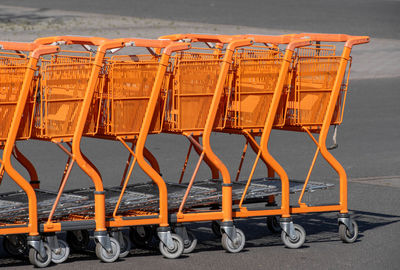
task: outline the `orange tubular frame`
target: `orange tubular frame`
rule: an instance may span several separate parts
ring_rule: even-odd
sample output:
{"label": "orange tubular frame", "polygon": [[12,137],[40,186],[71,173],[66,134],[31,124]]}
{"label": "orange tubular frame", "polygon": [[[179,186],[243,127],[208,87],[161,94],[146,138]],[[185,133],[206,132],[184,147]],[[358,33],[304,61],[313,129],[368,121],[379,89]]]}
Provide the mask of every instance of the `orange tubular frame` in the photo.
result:
{"label": "orange tubular frame", "polygon": [[27,195],[29,207],[29,221],[27,226],[23,225],[16,229],[13,225],[10,229],[7,225],[0,229],[1,234],[23,233],[27,233],[31,236],[38,236],[37,202],[36,195],[34,189],[24,177],[19,174],[11,164],[11,156],[14,148],[18,130],[20,125],[23,113],[28,96],[30,86],[37,68],[37,64],[40,56],[43,55],[55,53],[59,51],[59,47],[55,46],[47,46],[36,44],[28,43],[0,42],[1,49],[8,50],[30,51],[29,60],[18,100],[10,127],[6,142],[4,147],[2,163],[6,172]]}
{"label": "orange tubular frame", "polygon": [[[301,33],[303,34],[287,35],[283,37],[285,40],[290,39],[308,39],[313,41],[336,42],[345,42],[338,70],[336,76],[325,116],[320,130],[320,134],[318,142],[312,137],[322,155],[325,159],[339,175],[340,187],[340,194],[339,205],[317,206],[310,207],[301,203],[299,207],[290,207],[290,213],[322,212],[325,211],[340,211],[341,214],[348,213],[347,200],[347,176],[345,170],[337,160],[328,151],[326,144],[326,140],[331,122],[340,92],[341,85],[350,56],[351,49],[353,45],[368,43],[370,39],[368,36],[353,36],[338,34],[323,34]],[[270,129],[266,134],[265,129],[262,138],[261,136],[260,150],[265,148],[268,143],[268,138],[270,133]],[[241,37],[253,38],[257,42],[264,42],[265,36],[251,35],[241,35]],[[282,185],[282,201],[284,196],[284,188]],[[275,170],[278,174],[282,177],[279,172]],[[273,118],[272,118],[271,126],[272,127]],[[304,188],[305,188],[307,183],[306,181]],[[270,117],[271,113],[267,115]],[[273,164],[270,165],[274,168]],[[304,192],[303,188],[302,195]]]}
{"label": "orange tubular frame", "polygon": [[[158,218],[160,227],[169,227],[168,218],[168,196],[166,184],[160,175],[150,164],[146,162],[144,152],[145,144],[159,96],[165,73],[169,64],[169,58],[174,51],[184,50],[190,48],[190,44],[184,43],[172,43],[168,40],[161,41],[157,40],[129,39],[123,39],[124,44],[132,43],[136,46],[145,47],[164,48],[164,50],[159,65],[155,81],[152,89],[151,94],[142,123],[139,134],[137,139],[135,157],[137,162],[144,172],[157,184],[159,191],[159,216]],[[122,138],[117,137],[123,144],[124,142]]]}

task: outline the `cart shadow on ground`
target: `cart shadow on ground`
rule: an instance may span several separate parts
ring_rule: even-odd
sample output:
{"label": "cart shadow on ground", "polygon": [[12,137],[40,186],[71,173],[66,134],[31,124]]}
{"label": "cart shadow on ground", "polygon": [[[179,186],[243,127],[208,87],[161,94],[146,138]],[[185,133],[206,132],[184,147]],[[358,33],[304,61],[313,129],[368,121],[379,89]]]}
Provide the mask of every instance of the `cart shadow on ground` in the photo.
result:
{"label": "cart shadow on ground", "polygon": [[[299,224],[306,230],[307,235],[305,245],[301,248],[309,248],[312,243],[325,242],[341,242],[338,233],[337,214],[333,213],[311,213],[313,214],[295,215],[293,217],[294,223]],[[262,218],[257,218],[237,220],[235,225],[244,232],[246,237],[246,244],[243,252],[251,252],[251,249],[263,247],[271,247],[284,246],[281,239],[280,233],[273,233],[269,231],[266,225],[266,217]],[[365,233],[392,224],[400,222],[400,216],[356,210],[350,211],[352,217],[357,221],[359,229],[359,236],[357,242],[363,241]],[[223,251],[219,237],[213,234],[210,222],[202,222],[198,223],[188,224],[187,228],[194,233],[198,240],[198,243],[193,253],[214,252],[219,252]],[[3,240],[0,238],[0,268],[9,267],[27,266],[29,263],[28,258],[23,256],[14,258],[10,257],[3,248]],[[158,249],[158,241],[154,239],[147,248],[137,248],[132,243],[132,249],[127,258],[119,259],[119,263],[129,259],[129,257],[144,257],[161,256]],[[91,241],[86,252],[72,253],[65,263],[70,263],[80,261],[93,261],[99,262],[94,252],[95,243]],[[181,256],[181,259],[189,258],[190,254]]]}

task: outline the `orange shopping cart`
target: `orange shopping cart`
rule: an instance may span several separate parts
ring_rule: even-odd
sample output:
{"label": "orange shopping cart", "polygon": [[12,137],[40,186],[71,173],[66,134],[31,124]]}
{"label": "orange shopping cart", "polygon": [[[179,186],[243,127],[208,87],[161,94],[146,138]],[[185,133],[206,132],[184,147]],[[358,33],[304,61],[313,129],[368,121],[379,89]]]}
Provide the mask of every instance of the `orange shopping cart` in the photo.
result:
{"label": "orange shopping cart", "polygon": [[[127,47],[146,48],[150,54],[118,55],[111,58],[106,65],[108,83],[102,97],[102,105],[101,120],[99,124],[99,129],[95,137],[105,139],[120,141],[130,154],[128,165],[125,169],[120,188],[115,186],[114,191],[119,192],[119,196],[108,213],[107,227],[112,230],[130,226],[135,234],[137,226],[152,225],[158,225],[157,234],[160,240],[160,251],[166,258],[176,258],[182,254],[184,247],[182,239],[171,232],[168,219],[168,198],[167,188],[159,173],[159,167],[155,157],[144,147],[147,133],[155,134],[160,133],[163,125],[165,106],[165,90],[169,83],[171,66],[170,61],[171,54],[177,51],[189,49],[189,44],[173,42],[166,40],[133,39],[120,39]],[[130,176],[136,163],[140,166],[145,173],[153,180],[154,185],[149,188],[155,192],[147,195],[139,192],[137,188],[128,186]],[[144,199],[141,211],[136,211],[128,201],[135,198],[139,200]],[[156,204],[150,211],[143,209],[143,205],[154,200]],[[131,161],[132,155],[135,158]],[[132,144],[131,148],[128,143]]]}
{"label": "orange shopping cart", "polygon": [[[39,232],[38,222],[37,199],[34,187],[36,183],[32,185],[21,176],[14,168],[11,163],[11,156],[17,139],[28,139],[31,134],[33,115],[35,105],[34,98],[36,93],[35,88],[35,74],[41,56],[58,52],[60,47],[54,46],[46,46],[30,43],[0,42],[0,48],[3,50],[17,51],[18,56],[22,56],[21,51],[29,52],[30,53],[22,58],[16,59],[14,54],[4,58],[0,67],[1,77],[1,103],[0,105],[3,119],[1,127],[1,140],[4,145],[3,150],[1,163],[4,170],[10,177],[23,191],[27,197],[28,211],[28,219],[22,222],[18,222],[8,219],[3,219],[0,229],[1,234],[6,235],[14,235],[14,237],[6,238],[5,243],[11,244],[13,242],[24,241],[21,244],[29,248],[29,257],[32,263],[40,265],[41,263],[48,264],[51,260],[51,250],[48,244],[43,242]],[[7,206],[6,212],[13,212],[13,209],[20,207],[21,203],[5,200],[2,195],[2,204]],[[28,234],[28,238],[15,236]],[[27,160],[25,164],[31,164]],[[40,256],[41,260],[37,260]]]}
{"label": "orange shopping cart", "polygon": [[[261,155],[259,147],[253,136],[261,135],[268,127],[264,127],[267,118],[273,120],[276,126],[283,125],[285,121],[284,114],[286,99],[286,86],[289,79],[289,70],[294,48],[309,45],[310,40],[297,40],[288,36],[265,36],[262,40],[249,37],[253,41],[267,45],[256,46],[240,49],[235,52],[235,61],[233,69],[233,81],[231,89],[226,94],[225,104],[221,105],[225,110],[221,117],[225,122],[222,127],[214,126],[215,131],[244,135],[258,154],[257,160],[261,157],[268,167],[269,177],[274,170],[280,175],[280,188],[275,187],[271,190],[271,185],[266,185],[259,181],[251,186],[251,193],[255,194],[251,201],[258,200],[271,202],[275,194],[282,193],[281,207],[262,211],[258,210],[251,210],[243,206],[244,200],[249,188],[255,165],[246,184],[233,182],[233,202],[238,204],[238,209],[234,209],[232,215],[237,218],[241,217],[282,215],[281,224],[288,234],[298,228],[302,237],[297,237],[294,232],[291,238],[297,238],[300,247],[305,238],[304,230],[298,225],[294,225],[290,218],[289,207],[289,199],[290,187],[288,177],[283,169],[269,154]],[[212,41],[217,42],[220,36],[188,34],[169,36],[172,39],[188,39],[198,41]],[[213,186],[219,181],[215,179],[196,183],[195,185]],[[285,54],[278,50],[277,44],[288,44]],[[219,234],[220,224],[213,222],[212,226],[214,233]],[[232,244],[229,248],[234,249]]]}

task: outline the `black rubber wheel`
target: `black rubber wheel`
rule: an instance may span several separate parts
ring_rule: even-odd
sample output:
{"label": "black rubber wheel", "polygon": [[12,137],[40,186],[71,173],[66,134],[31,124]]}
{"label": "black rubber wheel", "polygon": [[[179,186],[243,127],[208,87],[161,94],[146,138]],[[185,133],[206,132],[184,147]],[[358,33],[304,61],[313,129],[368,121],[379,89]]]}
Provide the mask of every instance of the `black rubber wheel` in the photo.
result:
{"label": "black rubber wheel", "polygon": [[28,254],[28,249],[26,235],[11,235],[5,236],[3,240],[3,244],[4,250],[5,250],[12,256],[17,257],[24,256]]}
{"label": "black rubber wheel", "polygon": [[222,237],[222,234],[220,228],[220,224],[216,221],[212,221],[211,226],[212,232],[213,232],[215,236],[220,237]]}
{"label": "black rubber wheel", "polygon": [[111,248],[111,252],[107,252],[100,243],[96,243],[96,247],[95,249],[97,257],[102,261],[106,263],[110,263],[115,261],[119,258],[120,252],[120,246],[117,240],[111,237],[110,236]]}
{"label": "black rubber wheel", "polygon": [[279,220],[279,217],[275,216],[268,216],[266,221],[268,229],[269,229],[271,233],[281,233],[281,228]]}
{"label": "black rubber wheel", "polygon": [[134,226],[136,227],[131,227],[130,234],[130,238],[133,243],[138,247],[145,248],[143,247],[148,247],[154,236],[154,231],[152,227],[150,226]]}
{"label": "black rubber wheel", "polygon": [[[72,231],[67,231],[66,239],[69,246],[72,251],[74,251],[78,252],[86,250],[90,241],[89,231],[85,230],[80,230],[78,235]],[[78,232],[78,231],[74,231],[76,232]]]}
{"label": "black rubber wheel", "polygon": [[196,246],[198,241],[194,234],[190,231],[187,231],[188,237],[189,239],[186,241],[184,241],[184,248],[183,252],[184,254],[188,254],[190,253],[194,250]]}
{"label": "black rubber wheel", "polygon": [[237,236],[236,242],[234,242],[230,239],[226,233],[222,234],[221,243],[224,249],[229,252],[232,253],[237,253],[241,251],[244,247],[245,243],[245,236],[242,230],[236,228],[236,232]]}
{"label": "black rubber wheel", "polygon": [[358,236],[358,226],[356,222],[357,221],[351,220],[353,227],[354,231],[353,234],[351,234],[346,226],[342,223],[339,224],[339,235],[341,240],[345,243],[351,243],[355,242]]}
{"label": "black rubber wheel", "polygon": [[293,224],[296,235],[296,237],[295,239],[291,239],[282,229],[281,238],[286,247],[293,249],[296,249],[300,247],[304,244],[306,236],[306,233],[303,227],[297,224]]}
{"label": "black rubber wheel", "polygon": [[131,245],[129,237],[124,234],[123,233],[123,238],[122,236],[123,241],[119,243],[120,247],[120,253],[119,258],[124,258],[128,256],[130,252],[131,248]]}
{"label": "black rubber wheel", "polygon": [[171,234],[173,242],[174,242],[174,248],[170,249],[161,241],[160,240],[159,247],[160,251],[164,257],[170,259],[174,259],[179,257],[182,255],[184,248],[184,244],[182,239],[179,235],[175,234]]}
{"label": "black rubber wheel", "polygon": [[51,263],[52,257],[52,253],[50,248],[48,244],[47,243],[43,243],[46,252],[46,256],[44,258],[40,256],[39,252],[33,248],[30,248],[29,251],[29,259],[30,263],[34,265],[35,267],[42,268],[46,267]]}
{"label": "black rubber wheel", "polygon": [[55,251],[52,251],[52,259],[51,259],[53,263],[58,264],[65,262],[68,258],[70,253],[70,249],[67,243],[64,241],[60,239],[58,239],[59,251],[57,254]]}

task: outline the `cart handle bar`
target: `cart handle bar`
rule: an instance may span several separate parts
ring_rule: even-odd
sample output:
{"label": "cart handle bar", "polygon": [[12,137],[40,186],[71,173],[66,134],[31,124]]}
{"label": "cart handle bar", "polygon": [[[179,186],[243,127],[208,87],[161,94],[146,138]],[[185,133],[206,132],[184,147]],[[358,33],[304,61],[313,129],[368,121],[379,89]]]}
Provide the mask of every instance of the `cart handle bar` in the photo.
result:
{"label": "cart handle bar", "polygon": [[175,51],[189,49],[192,44],[186,43],[174,42],[169,40],[165,41],[141,39],[135,39],[117,39],[105,41],[102,45],[98,47],[97,51],[105,53],[108,50],[125,47],[131,46],[142,47],[149,47],[164,48],[165,46],[164,54],[170,55],[171,53]]}
{"label": "cart handle bar", "polygon": [[34,41],[34,43],[42,44],[61,45],[69,45],[73,44],[86,45],[100,46],[103,43],[109,39],[101,37],[96,37],[76,36],[53,36],[49,37],[45,37],[39,38]]}
{"label": "cart handle bar", "polygon": [[30,57],[38,59],[41,55],[49,54],[58,52],[61,49],[57,46],[43,45],[39,44],[22,42],[14,42],[0,41],[0,49],[4,50],[8,50],[27,51],[32,52],[30,56]]}
{"label": "cart handle bar", "polygon": [[[125,47],[133,46],[138,47],[158,48],[165,48],[170,45],[175,43],[177,43],[171,40],[161,40],[151,39],[131,38],[121,38],[119,39],[115,39],[116,41],[123,42]],[[188,44],[186,43],[186,48]]]}
{"label": "cart handle bar", "polygon": [[346,42],[345,46],[350,48],[354,45],[366,43],[370,41],[370,36],[354,36],[343,34],[331,34],[309,33],[302,33],[300,34],[293,34],[277,36],[246,34],[248,35],[236,35],[232,36],[226,35],[200,34],[175,34],[171,35],[161,36],[160,39],[168,39],[176,41],[181,40],[189,40],[192,42],[213,42],[228,43],[235,39],[240,38],[250,38],[254,40],[254,42],[259,43],[287,44],[295,39],[304,38],[310,39],[314,41],[335,42]]}

